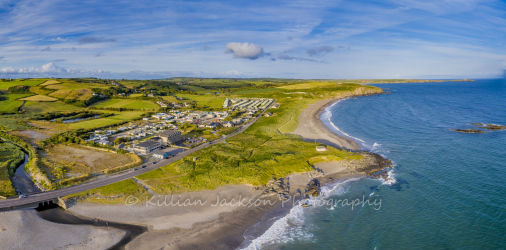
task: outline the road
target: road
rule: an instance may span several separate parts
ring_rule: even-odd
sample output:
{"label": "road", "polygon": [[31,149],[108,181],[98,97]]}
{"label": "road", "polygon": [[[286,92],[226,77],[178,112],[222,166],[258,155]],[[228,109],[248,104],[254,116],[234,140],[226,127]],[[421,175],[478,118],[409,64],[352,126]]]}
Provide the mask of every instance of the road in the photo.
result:
{"label": "road", "polygon": [[138,170],[134,170],[127,172],[110,176],[110,177],[105,178],[78,185],[41,193],[31,195],[25,198],[19,198],[3,200],[0,200],[0,209],[16,207],[29,204],[33,204],[81,192],[100,187],[128,179],[133,177],[167,165],[181,159],[190,154],[214,144],[220,143],[227,139],[244,131],[261,117],[264,113],[272,104],[271,104],[250,122],[244,125],[237,131],[219,139],[198,146],[192,149],[189,149],[182,152],[169,159],[162,160],[155,164],[146,164],[145,168],[138,167]]}

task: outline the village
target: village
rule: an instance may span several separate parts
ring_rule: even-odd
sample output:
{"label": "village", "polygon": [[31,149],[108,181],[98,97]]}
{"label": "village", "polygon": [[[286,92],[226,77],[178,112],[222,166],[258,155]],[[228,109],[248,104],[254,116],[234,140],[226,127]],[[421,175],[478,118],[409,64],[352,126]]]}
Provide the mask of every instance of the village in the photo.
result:
{"label": "village", "polygon": [[[91,142],[103,146],[108,146],[134,153],[147,158],[158,159],[164,159],[169,158],[183,150],[188,149],[209,141],[209,138],[219,138],[222,131],[228,129],[228,133],[236,131],[230,128],[238,127],[251,120],[274,102],[274,99],[258,98],[237,98],[231,99],[227,98],[224,102],[223,106],[226,111],[194,111],[173,109],[165,113],[158,113],[154,114],[149,117],[145,117],[140,121],[134,122],[114,128],[90,132],[90,138],[85,142]],[[268,117],[273,116],[272,112],[266,112],[264,115]],[[271,106],[274,107],[279,107],[279,103]],[[201,133],[194,133],[195,129]]]}

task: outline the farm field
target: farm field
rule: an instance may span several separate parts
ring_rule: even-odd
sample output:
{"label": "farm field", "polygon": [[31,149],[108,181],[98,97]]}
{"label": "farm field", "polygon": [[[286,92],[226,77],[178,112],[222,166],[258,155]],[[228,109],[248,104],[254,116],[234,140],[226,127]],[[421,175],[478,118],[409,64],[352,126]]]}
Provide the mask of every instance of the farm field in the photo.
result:
{"label": "farm field", "polygon": [[42,95],[33,95],[35,96],[31,96],[20,99],[18,100],[24,101],[41,102],[53,102],[58,100],[56,99],[48,96]]}
{"label": "farm field", "polygon": [[145,112],[137,111],[133,111],[131,112],[111,112],[117,114],[114,116],[90,120],[83,121],[81,122],[77,122],[69,124],[70,127],[73,128],[77,129],[82,128],[84,129],[100,127],[105,126],[130,120],[138,117]]}
{"label": "farm field", "polygon": [[213,108],[222,108],[225,97],[221,97],[213,95],[196,95],[182,94],[178,94],[178,97],[180,97],[184,98],[183,102],[188,102],[188,100],[192,101],[196,101],[199,106],[207,106]]}
{"label": "farm field", "polygon": [[45,86],[55,84],[62,83],[56,80],[47,80],[47,81],[39,85],[40,86]]}
{"label": "farm field", "polygon": [[[82,108],[66,104],[59,101],[51,102],[35,102],[27,101],[23,107],[24,108],[22,109],[31,114],[48,112],[63,111],[72,111],[82,109]],[[50,98],[52,97],[47,97]]]}
{"label": "farm field", "polygon": [[17,112],[18,108],[23,104],[23,101],[17,100],[31,95],[29,94],[9,94],[7,95],[2,95],[2,96],[7,98],[6,100],[0,101],[0,112],[10,112],[14,113]]}
{"label": "farm field", "polygon": [[82,83],[68,82],[64,82],[62,83],[56,84],[54,83],[48,86],[46,86],[46,88],[51,89],[83,89],[83,87],[90,89],[93,88],[108,88],[108,86],[106,85],[94,83]]}
{"label": "farm field", "polygon": [[176,103],[180,101],[174,96],[161,96],[162,98],[163,99],[170,102],[176,102]]}
{"label": "farm field", "polygon": [[158,109],[159,107],[158,105],[150,101],[141,100],[125,99],[110,99],[108,100],[96,103],[93,107],[102,108],[115,108],[136,109],[140,109],[138,110],[147,109]]}
{"label": "farm field", "polygon": [[30,92],[40,95],[47,95],[55,91],[56,90],[49,89],[45,89],[41,86],[30,87]]}
{"label": "farm field", "polygon": [[46,81],[46,79],[30,79],[26,80],[20,79],[15,79],[17,80],[7,81],[0,81],[0,89],[5,90],[6,90],[10,87],[19,85],[32,86],[30,87],[36,86]]}
{"label": "farm field", "polygon": [[[59,99],[75,100],[84,101],[89,99],[92,98],[92,94],[93,92],[89,89],[85,88],[75,89],[70,89],[64,88],[66,89],[60,89],[48,95]],[[57,85],[51,85],[48,87],[55,86],[59,86]]]}

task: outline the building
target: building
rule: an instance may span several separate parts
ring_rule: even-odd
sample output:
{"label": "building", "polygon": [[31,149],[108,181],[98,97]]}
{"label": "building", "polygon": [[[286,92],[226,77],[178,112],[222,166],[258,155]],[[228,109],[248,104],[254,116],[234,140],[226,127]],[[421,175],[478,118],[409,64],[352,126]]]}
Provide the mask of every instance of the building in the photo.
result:
{"label": "building", "polygon": [[223,125],[223,126],[228,128],[233,127],[236,125],[231,121],[227,121],[229,122],[225,122]]}
{"label": "building", "polygon": [[152,157],[154,158],[161,159],[165,159],[169,158],[170,154],[168,152],[164,152],[160,150],[155,150],[153,153]]}
{"label": "building", "polygon": [[138,144],[136,144],[132,147],[135,152],[143,154],[148,154],[156,150],[161,148],[161,143],[159,142],[150,141],[146,141]]}
{"label": "building", "polygon": [[214,129],[220,125],[220,124],[216,122],[212,122],[210,123],[205,127],[210,128]]}
{"label": "building", "polygon": [[316,149],[316,151],[326,151],[327,150],[325,146],[317,146]]}
{"label": "building", "polygon": [[173,130],[167,130],[156,135],[162,139],[162,143],[164,146],[173,144],[179,141],[183,140],[182,134],[181,131]]}

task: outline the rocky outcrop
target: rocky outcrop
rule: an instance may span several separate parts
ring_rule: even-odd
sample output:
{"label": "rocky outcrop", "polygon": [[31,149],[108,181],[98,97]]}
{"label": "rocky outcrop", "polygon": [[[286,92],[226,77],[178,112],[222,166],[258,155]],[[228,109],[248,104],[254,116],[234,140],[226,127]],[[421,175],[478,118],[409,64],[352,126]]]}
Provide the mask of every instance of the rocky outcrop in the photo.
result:
{"label": "rocky outcrop", "polygon": [[392,167],[392,163],[391,160],[385,158],[378,154],[366,151],[360,151],[356,153],[358,153],[364,157],[358,160],[345,160],[341,161],[341,164],[349,169],[350,171],[358,173],[358,172],[362,172],[370,176],[374,173],[383,169]]}
{"label": "rocky outcrop", "polygon": [[305,193],[308,195],[315,197],[319,196],[320,192],[320,183],[317,179],[313,179],[307,184]]}
{"label": "rocky outcrop", "polygon": [[480,128],[479,126],[478,128],[490,130],[505,130],[506,128],[506,126],[493,124],[485,124],[487,125],[481,124]]}
{"label": "rocky outcrop", "polygon": [[452,131],[464,133],[486,133],[486,131],[475,129],[451,129]]}
{"label": "rocky outcrop", "polygon": [[268,182],[266,187],[260,197],[264,197],[274,195],[276,195],[282,200],[289,196],[289,188],[288,183],[285,183],[285,178],[281,178],[276,180],[272,179]]}
{"label": "rocky outcrop", "polygon": [[[493,124],[475,123],[471,123],[471,125],[475,126],[479,129],[450,129],[453,131],[464,133],[488,133],[485,130],[496,131],[502,130],[506,130],[506,126],[502,125]],[[481,129],[485,129],[483,130],[479,130]]]}

